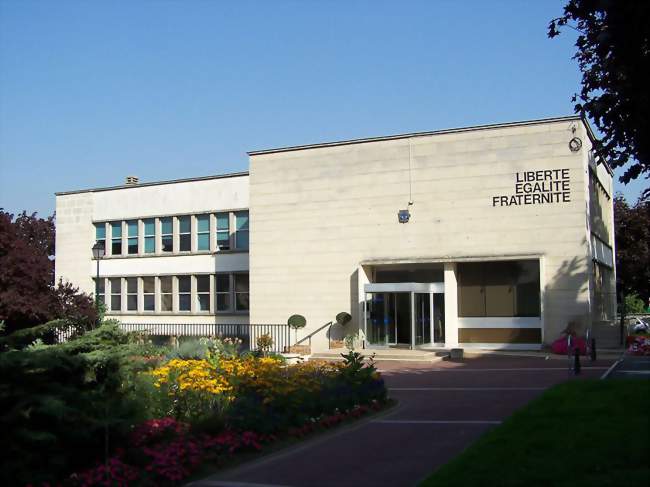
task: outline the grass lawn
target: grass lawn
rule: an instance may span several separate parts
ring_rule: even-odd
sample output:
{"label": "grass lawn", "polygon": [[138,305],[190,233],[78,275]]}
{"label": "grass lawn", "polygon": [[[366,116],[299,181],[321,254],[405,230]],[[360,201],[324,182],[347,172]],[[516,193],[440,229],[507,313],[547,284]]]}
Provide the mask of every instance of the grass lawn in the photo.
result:
{"label": "grass lawn", "polygon": [[650,380],[583,380],[567,382],[554,387],[520,410],[498,427],[488,432],[460,455],[423,481],[419,487],[444,486],[512,486],[516,485],[537,486],[646,486],[650,477]]}

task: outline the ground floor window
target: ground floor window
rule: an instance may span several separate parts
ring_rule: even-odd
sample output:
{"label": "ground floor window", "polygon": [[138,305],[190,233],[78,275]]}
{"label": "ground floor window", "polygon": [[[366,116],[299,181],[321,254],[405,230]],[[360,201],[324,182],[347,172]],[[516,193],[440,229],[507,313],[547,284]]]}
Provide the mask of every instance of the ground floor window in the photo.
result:
{"label": "ground floor window", "polygon": [[457,267],[458,273],[458,309],[460,317],[540,317],[540,291],[539,260],[514,260],[512,261],[459,263]]}

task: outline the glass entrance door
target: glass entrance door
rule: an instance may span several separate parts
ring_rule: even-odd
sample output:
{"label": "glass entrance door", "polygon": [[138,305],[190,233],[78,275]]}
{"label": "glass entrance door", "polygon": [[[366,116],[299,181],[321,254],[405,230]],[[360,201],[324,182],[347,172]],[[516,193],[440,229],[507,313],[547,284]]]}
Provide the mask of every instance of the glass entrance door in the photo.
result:
{"label": "glass entrance door", "polygon": [[414,307],[415,329],[415,345],[431,344],[431,293],[414,293]]}
{"label": "glass entrance door", "polygon": [[366,341],[369,346],[390,347],[416,347],[437,346],[444,345],[445,339],[444,310],[444,294],[432,289],[428,292],[422,292],[418,289],[413,291],[386,291],[382,289],[377,292],[366,292],[365,311],[365,329]]}

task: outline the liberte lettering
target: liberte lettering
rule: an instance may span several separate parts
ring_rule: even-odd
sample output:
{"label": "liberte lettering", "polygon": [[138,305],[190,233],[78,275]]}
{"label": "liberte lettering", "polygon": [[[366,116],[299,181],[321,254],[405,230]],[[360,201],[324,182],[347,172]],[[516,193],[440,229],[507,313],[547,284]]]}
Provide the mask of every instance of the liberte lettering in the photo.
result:
{"label": "liberte lettering", "polygon": [[541,170],[520,172],[516,173],[515,188],[515,194],[493,196],[493,207],[500,206],[512,206],[570,202],[570,174],[569,169],[553,169],[551,170]]}

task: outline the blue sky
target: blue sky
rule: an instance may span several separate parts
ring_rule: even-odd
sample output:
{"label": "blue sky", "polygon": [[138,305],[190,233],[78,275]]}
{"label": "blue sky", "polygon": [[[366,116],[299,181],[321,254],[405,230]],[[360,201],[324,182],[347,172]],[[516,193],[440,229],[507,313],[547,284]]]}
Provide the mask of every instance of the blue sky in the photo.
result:
{"label": "blue sky", "polygon": [[[571,96],[579,88],[580,74],[572,57],[575,34],[569,31],[553,41],[545,37],[548,20],[561,14],[564,1],[521,2],[375,1],[137,1],[121,2],[0,0],[0,207],[16,212],[24,209],[50,215],[54,208],[54,191],[121,184],[127,174],[137,174],[143,182],[247,170],[247,150],[572,114]],[[620,189],[634,201],[642,186],[641,182]]]}

